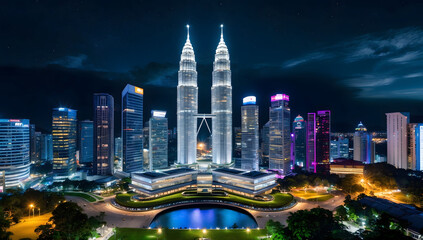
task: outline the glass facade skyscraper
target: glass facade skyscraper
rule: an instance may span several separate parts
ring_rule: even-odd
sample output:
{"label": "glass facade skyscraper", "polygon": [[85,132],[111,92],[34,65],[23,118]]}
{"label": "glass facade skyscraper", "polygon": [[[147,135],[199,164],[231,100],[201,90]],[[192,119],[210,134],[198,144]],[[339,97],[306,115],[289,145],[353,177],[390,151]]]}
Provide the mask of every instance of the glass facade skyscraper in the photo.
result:
{"label": "glass facade skyscraper", "polygon": [[340,137],[336,140],[331,140],[330,145],[330,159],[331,161],[338,158],[342,158],[349,159],[349,139],[344,137]]}
{"label": "glass facade skyscraper", "polygon": [[[93,173],[97,175],[109,175],[113,174],[114,158],[114,99],[111,95],[104,93],[95,93],[94,96],[94,117],[93,121],[94,123],[94,152]],[[142,100],[141,102],[141,126],[142,124]]]}
{"label": "glass facade skyscraper", "polygon": [[213,163],[218,164],[229,164],[232,160],[232,96],[231,75],[229,55],[228,49],[224,41],[223,34],[223,26],[221,26],[221,34],[220,41],[216,50],[215,59],[213,66],[212,80],[211,97],[211,114],[215,116],[212,123],[212,147]]}
{"label": "glass facade skyscraper", "polygon": [[260,163],[261,167],[266,168],[266,170],[269,166],[269,142],[270,136],[269,130],[270,122],[268,121],[263,127],[261,133],[262,141],[261,145],[262,151],[262,162]]}
{"label": "glass facade skyscraper", "polygon": [[423,124],[421,123],[414,125],[415,137],[415,151],[416,155],[415,160],[415,170],[419,171],[423,171]]}
{"label": "glass facade skyscraper", "polygon": [[71,177],[76,171],[76,153],[77,131],[77,111],[67,108],[54,108],[52,116],[52,126],[53,148],[53,173],[55,174],[55,178],[61,179]]}
{"label": "glass facade skyscraper", "polygon": [[306,169],[311,172],[316,172],[316,114],[314,113],[309,113],[307,114],[306,133],[306,139],[307,143],[306,148]]}
{"label": "glass facade skyscraper", "polygon": [[194,51],[189,38],[189,26],[187,26],[188,30],[187,39],[182,51],[178,74],[177,99],[177,162],[180,164],[192,164],[196,162],[197,146],[197,119],[195,115],[198,113],[198,98],[197,75],[195,57]]}
{"label": "glass facade skyscraper", "polygon": [[41,160],[44,161],[52,161],[53,159],[53,144],[52,135],[50,134],[42,134],[41,137]]}
{"label": "glass facade skyscraper", "polygon": [[386,113],[387,119],[387,159],[387,163],[392,165],[398,168],[407,169],[407,146],[408,148],[407,139],[407,129],[409,122],[410,118],[410,114],[407,112],[396,112],[392,113]]}
{"label": "glass facade skyscraper", "polygon": [[353,142],[354,144],[354,159],[352,160],[360,161],[364,163],[371,163],[372,159],[372,153],[374,153],[372,150],[372,136],[367,132],[367,128],[360,122],[355,130]]}
{"label": "glass facade skyscraper", "polygon": [[122,128],[123,154],[123,171],[128,173],[144,171],[143,144],[143,99],[144,89],[128,84],[124,89],[122,93]]}
{"label": "glass facade skyscraper", "polygon": [[289,100],[289,96],[284,94],[278,94],[271,97],[271,106],[269,110],[269,122],[270,120],[269,133],[270,138],[269,141],[269,168],[282,170],[284,175],[288,174],[291,169],[291,126]]}
{"label": "glass facade skyscraper", "polygon": [[0,188],[0,192],[4,191],[3,187],[9,188],[12,187],[22,187],[22,181],[29,179],[30,169],[30,133],[29,120],[25,119],[0,119],[0,171],[2,176],[4,173],[4,182]]}
{"label": "glass facade skyscraper", "polygon": [[302,116],[298,115],[294,120],[293,124],[294,144],[294,164],[302,168],[306,168],[306,122]]}
{"label": "glass facade skyscraper", "polygon": [[330,154],[330,144],[331,122],[331,112],[328,110],[317,111],[316,122],[316,155],[317,171],[322,172],[329,172]]}
{"label": "glass facade skyscraper", "polygon": [[84,120],[79,122],[79,130],[78,128],[79,136],[79,148],[80,154],[79,163],[82,164],[92,163],[93,161],[93,122],[88,120]]}
{"label": "glass facade skyscraper", "polygon": [[166,111],[152,111],[152,116],[149,121],[149,159],[150,171],[166,168],[168,167],[168,121],[166,117]]}
{"label": "glass facade skyscraper", "polygon": [[258,154],[259,148],[259,107],[256,103],[256,97],[252,96],[243,98],[243,105],[241,108],[241,115],[242,143],[242,153],[241,168],[247,170],[259,170],[259,158]]}

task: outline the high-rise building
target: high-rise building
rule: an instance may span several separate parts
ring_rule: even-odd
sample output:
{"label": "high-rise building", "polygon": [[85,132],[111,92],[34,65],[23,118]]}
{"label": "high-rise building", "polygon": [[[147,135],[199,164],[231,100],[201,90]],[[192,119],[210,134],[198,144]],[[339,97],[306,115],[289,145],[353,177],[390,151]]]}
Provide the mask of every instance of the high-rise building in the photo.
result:
{"label": "high-rise building", "polygon": [[123,144],[123,171],[129,173],[142,171],[144,169],[143,158],[143,97],[144,89],[128,84],[122,92],[122,135],[121,133]]}
{"label": "high-rise building", "polygon": [[331,121],[331,115],[330,110],[317,111],[316,120],[316,170],[320,172],[329,172],[330,154],[330,143]]}
{"label": "high-rise building", "polygon": [[152,116],[149,121],[149,155],[150,171],[166,168],[168,167],[168,121],[166,117],[166,111],[152,111]]}
{"label": "high-rise building", "polygon": [[241,168],[247,170],[259,170],[259,158],[258,154],[259,146],[259,107],[256,103],[256,96],[248,96],[243,99],[243,105],[241,108],[241,115],[242,143],[242,153]]}
{"label": "high-rise building", "polygon": [[53,159],[53,142],[52,135],[50,134],[42,134],[41,137],[41,160],[44,161],[52,161]]}
{"label": "high-rise building", "polygon": [[223,25],[221,25],[221,34],[220,41],[216,50],[215,59],[213,66],[212,80],[211,97],[211,113],[215,116],[212,123],[212,127],[213,163],[218,164],[229,164],[232,160],[232,96],[231,75],[229,55],[228,49],[224,41],[223,34]]}
{"label": "high-rise building", "polygon": [[34,159],[32,159],[36,162],[40,162],[41,160],[41,136],[42,136],[41,132],[35,132],[35,146],[34,151],[35,149]]}
{"label": "high-rise building", "polygon": [[[241,158],[242,152],[242,131],[241,127],[234,127],[233,136],[234,134],[234,151],[233,156],[236,158]],[[211,145],[212,147],[212,144]]]}
{"label": "high-rise building", "polygon": [[311,172],[316,172],[316,114],[314,113],[308,113],[307,116],[306,130],[307,132],[306,139],[307,143],[306,148],[306,169]]}
{"label": "high-rise building", "polygon": [[0,174],[2,175],[3,181],[1,181],[0,192],[4,192],[4,188],[17,187],[23,187],[22,181],[29,179],[30,169],[30,134],[29,119],[0,119]]}
{"label": "high-rise building", "polygon": [[30,134],[30,161],[33,163],[38,162],[36,161],[40,159],[37,159],[36,144],[36,129],[35,124],[30,124],[29,132]]}
{"label": "high-rise building", "polygon": [[84,120],[79,122],[79,126],[78,130],[79,134],[79,141],[78,139],[79,147],[79,163],[82,164],[89,164],[93,163],[93,122],[88,120]]}
{"label": "high-rise building", "polygon": [[399,168],[407,169],[407,128],[409,121],[409,112],[395,112],[393,113],[386,113],[387,119],[387,163]]}
{"label": "high-rise building", "polygon": [[330,159],[331,161],[338,158],[342,158],[349,159],[349,139],[344,137],[337,137],[339,138],[335,140],[331,140],[330,145]]}
{"label": "high-rise building", "polygon": [[270,121],[269,130],[269,169],[275,169],[282,170],[285,175],[290,171],[291,167],[291,130],[290,109],[288,105],[289,101],[289,96],[285,94],[278,94],[271,97],[271,106],[269,110],[269,123]]}
{"label": "high-rise building", "polygon": [[415,123],[409,123],[407,127],[407,141],[408,145],[407,158],[407,169],[409,169],[416,170],[417,166],[417,146],[417,141],[418,141],[417,137],[419,129],[417,129],[419,124]]}
{"label": "high-rise building", "polygon": [[298,115],[294,120],[293,124],[294,144],[294,164],[302,168],[306,168],[306,135],[307,131],[306,126],[306,122],[302,116]]}
{"label": "high-rise building", "polygon": [[367,132],[367,128],[360,122],[355,130],[353,142],[354,142],[354,159],[352,160],[360,161],[367,164],[372,162],[372,154],[374,154],[374,151],[372,151],[372,138],[371,134]]}
{"label": "high-rise building", "polygon": [[415,125],[415,155],[416,153],[415,160],[415,166],[414,170],[421,171],[423,171],[423,124],[421,123]]}
{"label": "high-rise building", "polygon": [[149,149],[149,121],[148,121],[146,122],[145,123],[143,129],[143,148],[145,149]]}
{"label": "high-rise building", "polygon": [[269,121],[265,124],[264,124],[261,130],[261,145],[262,157],[260,165],[260,167],[267,169],[269,168],[269,151],[270,147],[269,143],[270,139],[270,135],[269,131],[270,121]]}
{"label": "high-rise building", "polygon": [[53,148],[53,173],[55,174],[55,178],[59,179],[70,178],[76,171],[76,153],[77,131],[77,111],[67,108],[54,108],[52,116],[52,126]]}
{"label": "high-rise building", "polygon": [[119,158],[121,161],[123,157],[122,154],[123,148],[122,139],[121,137],[117,137],[116,139],[115,137],[115,156]]}
{"label": "high-rise building", "polygon": [[177,162],[180,164],[192,164],[196,162],[197,146],[197,119],[195,115],[198,114],[198,98],[197,75],[195,57],[194,51],[189,38],[189,26],[187,25],[188,32],[187,39],[182,51],[178,74],[177,99]]}
{"label": "high-rise building", "polygon": [[[93,174],[98,175],[109,175],[113,174],[114,160],[114,98],[110,94],[102,93],[96,93],[93,98],[94,116],[93,120],[94,136],[94,153],[93,170]],[[131,102],[131,100],[125,102],[126,103]],[[142,113],[141,115],[141,123],[142,121]],[[142,108],[142,101],[141,103],[141,110]],[[127,122],[130,122],[128,120],[126,117]],[[123,100],[122,104],[124,104]]]}

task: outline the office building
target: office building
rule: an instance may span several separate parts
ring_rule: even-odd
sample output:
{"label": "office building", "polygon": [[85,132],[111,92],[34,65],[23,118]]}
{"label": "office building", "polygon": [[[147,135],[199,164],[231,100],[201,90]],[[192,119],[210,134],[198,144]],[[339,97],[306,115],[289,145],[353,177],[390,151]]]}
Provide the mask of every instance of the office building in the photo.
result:
{"label": "office building", "polygon": [[0,119],[0,170],[2,181],[1,180],[0,192],[4,192],[5,188],[18,187],[23,187],[23,181],[29,179],[30,169],[30,131],[29,120],[25,119]]}
{"label": "office building", "polygon": [[261,145],[262,157],[260,165],[260,167],[267,169],[269,168],[269,151],[270,147],[269,143],[270,139],[270,135],[269,130],[270,122],[268,121],[263,127],[261,131],[261,139],[262,137]]}
{"label": "office building", "polygon": [[407,128],[409,121],[409,113],[403,112],[396,112],[392,113],[386,113],[387,119],[387,163],[399,168],[408,169],[407,162]]}
{"label": "office building", "polygon": [[143,154],[143,99],[144,89],[128,84],[122,92],[122,118],[121,125],[122,133],[121,135],[123,143],[123,171],[129,173],[142,171],[144,170],[143,161],[144,161]]}
{"label": "office building", "polygon": [[234,151],[233,156],[236,158],[241,158],[242,154],[242,128],[240,127],[234,127],[233,136],[234,134]]}
{"label": "office building", "polygon": [[412,152],[410,153],[415,153],[415,155],[410,162],[410,168],[414,170],[421,171],[423,171],[423,123],[418,123],[420,124],[415,124],[413,128],[415,133],[414,141],[414,148]]}
{"label": "office building", "polygon": [[306,167],[306,137],[307,131],[306,126],[306,122],[302,116],[298,115],[294,120],[293,125],[294,151],[293,149],[294,159],[294,164],[300,167],[305,169]]}
{"label": "office building", "polygon": [[307,114],[306,131],[306,139],[307,143],[306,148],[306,169],[311,172],[316,172],[316,114],[314,113],[309,113]]}
{"label": "office building", "polygon": [[[111,175],[114,171],[113,166],[114,168],[114,99],[111,95],[104,93],[96,93],[93,100],[94,114],[93,122],[94,124],[94,151],[93,174],[98,175]],[[141,115],[141,122],[142,120],[142,113]],[[128,121],[127,117],[124,119]]]}
{"label": "office building", "polygon": [[53,172],[55,175],[55,179],[61,180],[59,179],[71,178],[76,171],[76,161],[77,127],[77,111],[67,108],[54,108],[52,116],[52,127],[53,149]]}
{"label": "office building", "polygon": [[331,121],[331,114],[329,110],[325,110],[321,111],[318,111],[316,117],[316,165],[316,171],[321,172],[329,172],[330,154],[330,143]]}
{"label": "office building", "polygon": [[214,115],[212,127],[213,163],[218,164],[226,164],[231,163],[232,159],[232,96],[231,75],[229,55],[228,49],[224,41],[223,34],[223,24],[221,27],[221,32],[220,41],[216,50],[215,59],[213,66],[211,96],[211,114]]}
{"label": "office building", "polygon": [[330,159],[331,161],[335,159],[341,158],[348,159],[349,157],[349,139],[342,136],[340,136],[335,140],[331,140],[330,143]]}
{"label": "office building", "polygon": [[197,152],[196,153],[197,141],[197,119],[195,115],[198,113],[198,98],[197,75],[195,57],[194,51],[189,38],[189,26],[187,26],[188,30],[187,39],[182,51],[178,74],[177,99],[177,162],[180,164],[192,164],[196,162],[196,158]]}
{"label": "office building", "polygon": [[270,121],[269,130],[269,169],[276,169],[281,170],[285,176],[291,169],[291,130],[290,109],[288,105],[289,101],[289,96],[285,94],[278,94],[271,97],[271,106],[269,110],[269,123]]}
{"label": "office building", "polygon": [[50,134],[42,134],[41,137],[41,159],[43,162],[48,161],[53,161],[53,142],[52,135]]}
{"label": "office building", "polygon": [[353,142],[354,142],[354,160],[359,161],[360,161],[367,164],[372,163],[372,159],[374,159],[375,158],[371,155],[375,153],[372,150],[372,138],[371,134],[367,132],[367,128],[360,122],[355,130]]}
{"label": "office building", "polygon": [[121,160],[122,160],[123,156],[122,155],[123,148],[122,139],[121,137],[117,137],[116,139],[115,137],[115,156]]}
{"label": "office building", "polygon": [[79,164],[92,164],[93,162],[93,122],[88,120],[84,120],[79,122],[79,130],[78,128],[79,136]]}
{"label": "office building", "polygon": [[241,108],[241,115],[242,143],[242,154],[241,169],[250,170],[259,170],[259,158],[258,154],[259,148],[259,107],[256,103],[256,96],[248,96],[243,99],[243,105]]}
{"label": "office building", "polygon": [[166,168],[168,167],[168,121],[166,117],[166,111],[161,111],[153,110],[152,115],[149,121],[149,167],[150,171]]}

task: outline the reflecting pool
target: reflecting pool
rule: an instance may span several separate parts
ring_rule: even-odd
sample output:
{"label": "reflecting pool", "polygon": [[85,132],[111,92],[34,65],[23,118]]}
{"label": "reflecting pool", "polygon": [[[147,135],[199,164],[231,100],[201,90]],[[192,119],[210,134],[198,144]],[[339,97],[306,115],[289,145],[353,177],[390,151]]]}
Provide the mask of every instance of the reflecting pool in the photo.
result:
{"label": "reflecting pool", "polygon": [[231,228],[235,223],[238,228],[257,228],[257,223],[249,213],[240,210],[217,206],[212,207],[200,206],[198,207],[188,207],[172,209],[161,212],[155,217],[150,226],[152,228],[183,228],[208,228],[206,229],[215,228],[224,228],[226,227]]}

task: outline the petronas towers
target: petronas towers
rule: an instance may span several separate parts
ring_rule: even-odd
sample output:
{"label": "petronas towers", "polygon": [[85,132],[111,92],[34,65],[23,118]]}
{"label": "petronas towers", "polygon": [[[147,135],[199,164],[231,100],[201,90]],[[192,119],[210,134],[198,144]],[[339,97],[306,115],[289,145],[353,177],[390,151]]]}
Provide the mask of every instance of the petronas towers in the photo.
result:
{"label": "petronas towers", "polygon": [[197,144],[197,118],[202,117],[207,117],[212,118],[212,135],[213,163],[218,164],[227,164],[231,162],[232,158],[232,96],[231,75],[229,53],[223,37],[223,26],[221,26],[221,34],[220,41],[216,50],[215,58],[213,66],[211,96],[211,107],[212,111],[211,114],[198,114],[198,96],[197,75],[195,57],[193,48],[189,38],[189,26],[187,26],[188,30],[187,39],[182,51],[179,71],[178,74],[177,99],[177,136],[178,164],[192,164],[196,162]]}

